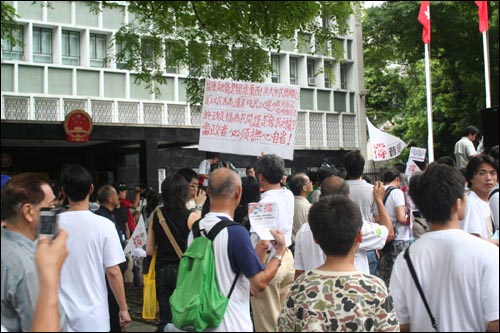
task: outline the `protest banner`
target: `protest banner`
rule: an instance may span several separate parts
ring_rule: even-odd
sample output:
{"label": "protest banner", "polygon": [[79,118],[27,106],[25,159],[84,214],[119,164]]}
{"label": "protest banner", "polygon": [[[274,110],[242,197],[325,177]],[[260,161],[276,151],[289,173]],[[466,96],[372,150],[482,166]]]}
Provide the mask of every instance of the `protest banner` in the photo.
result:
{"label": "protest banner", "polygon": [[366,118],[368,129],[370,141],[371,151],[373,155],[373,161],[383,161],[387,160],[392,159],[400,155],[403,150],[406,146],[406,143],[399,138],[390,134],[384,132],[378,129]]}
{"label": "protest banner", "polygon": [[238,154],[243,155],[259,156],[263,153],[270,154],[275,154],[283,158],[292,160],[293,156],[300,91],[298,86],[279,84],[257,83],[210,79],[206,79],[204,99],[201,118],[199,150]]}

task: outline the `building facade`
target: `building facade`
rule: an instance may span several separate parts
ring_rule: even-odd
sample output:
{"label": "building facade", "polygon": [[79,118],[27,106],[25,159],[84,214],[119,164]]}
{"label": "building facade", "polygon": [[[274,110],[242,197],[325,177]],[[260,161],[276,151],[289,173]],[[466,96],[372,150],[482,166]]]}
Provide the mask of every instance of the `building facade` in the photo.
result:
{"label": "building facade", "polygon": [[[158,175],[173,172],[177,169],[188,166],[196,169],[205,154],[197,149],[201,116],[200,107],[187,104],[185,83],[189,68],[168,68],[163,75],[167,78],[167,84],[158,87],[162,97],[157,97],[142,83],[136,83],[134,73],[122,68],[122,64],[115,62],[113,55],[120,46],[115,44],[115,35],[120,27],[135,18],[125,10],[104,8],[99,14],[91,13],[85,1],[30,2],[20,1],[7,1],[19,14],[16,38],[23,43],[14,46],[2,39],[1,72],[1,121],[2,173],[13,174],[26,171],[44,172],[51,177],[56,177],[63,163],[82,163],[93,172],[99,183],[117,180],[158,187]],[[345,56],[342,61],[322,55],[321,49],[311,55],[314,36],[297,33],[295,40],[282,43],[280,51],[270,49],[269,57],[273,70],[266,82],[300,85],[300,107],[297,121],[294,159],[285,163],[293,171],[302,171],[310,167],[317,167],[324,159],[340,166],[344,150],[360,149],[366,157],[365,95],[363,73],[362,40],[360,22],[352,15],[349,21],[350,31],[346,36],[340,36],[333,41]],[[63,124],[66,117],[72,110],[83,110],[90,115],[93,126],[88,142],[67,142]],[[222,158],[242,168],[255,162],[254,156],[223,154]]]}

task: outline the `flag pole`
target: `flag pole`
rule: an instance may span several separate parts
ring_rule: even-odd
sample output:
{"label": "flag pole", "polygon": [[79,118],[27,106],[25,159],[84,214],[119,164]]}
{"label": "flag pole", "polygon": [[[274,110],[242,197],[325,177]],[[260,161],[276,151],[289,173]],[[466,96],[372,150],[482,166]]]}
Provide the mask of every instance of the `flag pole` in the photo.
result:
{"label": "flag pole", "polygon": [[490,70],[489,51],[488,34],[488,30],[486,30],[482,32],[483,42],[484,62],[485,74],[485,78],[486,100],[486,107],[489,108],[491,107],[491,101],[490,80]]}
{"label": "flag pole", "polygon": [[425,52],[425,63],[426,85],[427,107],[427,115],[428,137],[428,154],[429,164],[434,161],[433,139],[433,135],[432,104],[431,81],[430,61],[429,48],[429,43],[424,44]]}

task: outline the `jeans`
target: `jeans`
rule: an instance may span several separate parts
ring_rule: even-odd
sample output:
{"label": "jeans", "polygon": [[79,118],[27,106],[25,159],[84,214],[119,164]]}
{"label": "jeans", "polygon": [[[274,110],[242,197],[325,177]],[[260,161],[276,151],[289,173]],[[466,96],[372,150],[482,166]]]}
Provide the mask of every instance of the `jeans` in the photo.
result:
{"label": "jeans", "polygon": [[367,251],[367,255],[369,264],[370,274],[373,275],[377,275],[377,271],[378,261],[377,257],[376,252],[375,250],[369,250],[371,251]]}
{"label": "jeans", "polygon": [[165,325],[172,322],[172,317],[169,299],[175,289],[178,271],[179,263],[169,264],[161,268],[156,268],[156,287],[157,299],[159,304],[160,320],[158,327],[158,331],[163,332]]}

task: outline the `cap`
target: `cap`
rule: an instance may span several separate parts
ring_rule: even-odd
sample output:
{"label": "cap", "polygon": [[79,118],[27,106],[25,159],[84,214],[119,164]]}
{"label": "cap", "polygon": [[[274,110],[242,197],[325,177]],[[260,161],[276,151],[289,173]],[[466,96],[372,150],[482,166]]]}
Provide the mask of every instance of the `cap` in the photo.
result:
{"label": "cap", "polygon": [[9,180],[10,180],[11,177],[5,174],[1,174],[1,186],[2,190],[3,188],[7,182]]}

